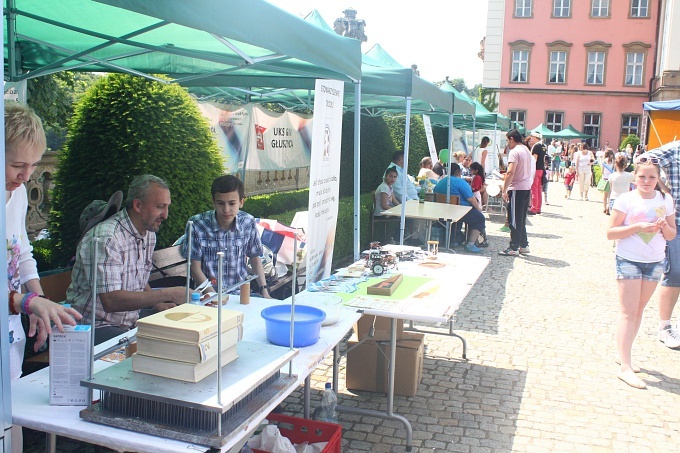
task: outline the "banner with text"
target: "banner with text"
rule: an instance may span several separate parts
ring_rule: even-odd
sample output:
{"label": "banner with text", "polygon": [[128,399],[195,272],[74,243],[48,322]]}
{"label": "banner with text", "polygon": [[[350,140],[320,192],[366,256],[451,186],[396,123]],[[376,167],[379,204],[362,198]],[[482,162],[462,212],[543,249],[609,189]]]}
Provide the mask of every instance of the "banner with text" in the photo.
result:
{"label": "banner with text", "polygon": [[208,121],[214,136],[223,155],[225,171],[229,173],[235,173],[242,170],[244,165],[246,170],[265,171],[283,170],[310,166],[312,120],[310,115],[302,115],[289,112],[279,113],[271,112],[255,104],[248,104],[241,106],[232,106],[224,104],[198,103],[199,108]]}
{"label": "banner with text", "polygon": [[430,118],[428,115],[423,114],[423,120],[427,141],[430,155],[433,164],[438,163],[438,155],[435,144],[433,134]]}
{"label": "banner with text", "polygon": [[315,87],[314,118],[310,172],[309,207],[309,222],[307,234],[307,285],[330,276],[338,214],[340,161],[344,85],[342,81],[330,80],[317,80]]}

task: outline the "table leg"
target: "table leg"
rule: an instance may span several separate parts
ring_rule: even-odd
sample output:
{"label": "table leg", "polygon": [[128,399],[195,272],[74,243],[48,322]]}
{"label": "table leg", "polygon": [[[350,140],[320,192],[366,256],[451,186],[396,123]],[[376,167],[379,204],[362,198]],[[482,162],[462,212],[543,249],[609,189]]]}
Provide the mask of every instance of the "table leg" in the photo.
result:
{"label": "table leg", "polygon": [[45,446],[45,452],[48,453],[56,453],[56,437],[57,437],[55,433],[46,433]]}
{"label": "table leg", "polygon": [[303,398],[304,402],[303,409],[304,418],[309,420],[310,416],[310,408],[311,390],[310,385],[311,387],[311,375],[308,375],[304,381]]}
{"label": "table leg", "polygon": [[336,410],[340,412],[345,412],[363,415],[373,416],[385,419],[395,420],[401,422],[404,426],[406,430],[406,452],[412,452],[412,427],[409,421],[404,417],[393,412],[394,402],[394,381],[395,369],[396,347],[396,326],[397,322],[396,318],[391,318],[390,351],[390,358],[388,367],[387,412],[382,412],[373,410],[337,405]]}

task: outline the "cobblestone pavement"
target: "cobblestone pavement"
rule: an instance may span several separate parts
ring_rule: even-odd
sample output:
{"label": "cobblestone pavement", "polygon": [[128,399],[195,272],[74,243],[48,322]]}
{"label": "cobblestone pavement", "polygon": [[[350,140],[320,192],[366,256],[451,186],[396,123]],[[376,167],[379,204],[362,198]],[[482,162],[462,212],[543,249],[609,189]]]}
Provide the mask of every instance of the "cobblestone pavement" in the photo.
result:
{"label": "cobblestone pavement", "polygon": [[[633,389],[616,378],[615,328],[619,314],[612,242],[604,236],[609,217],[603,214],[602,194],[591,188],[591,201],[565,200],[563,183],[549,183],[549,205],[543,207],[543,215],[529,217],[528,233],[532,255],[514,258],[496,255],[508,245],[509,233],[499,232],[504,219],[493,215],[487,225],[491,246],[484,252],[492,261],[462,304],[456,316],[455,329],[468,341],[468,361],[461,360],[461,344],[457,339],[439,335],[426,335],[427,350],[423,380],[415,398],[395,396],[395,412],[406,417],[413,426],[413,451],[508,452],[592,452],[640,452],[677,451],[680,440],[680,351],[669,350],[657,340],[658,317],[656,292],[648,307],[632,355],[641,368],[648,390]],[[343,451],[405,452],[405,430],[400,422],[342,413]],[[340,379],[339,404],[385,410],[385,395],[348,391],[344,386],[344,367]],[[318,398],[325,382],[330,380],[332,361],[326,361],[313,376],[313,397]],[[298,394],[286,399],[286,412],[301,416]]]}
{"label": "cobblestone pavement", "polygon": [[[492,261],[457,312],[455,328],[468,341],[468,361],[461,359],[461,341],[445,336],[426,334],[427,353],[423,380],[415,397],[395,397],[395,412],[407,418],[413,426],[413,451],[422,452],[553,452],[640,452],[677,451],[680,440],[680,352],[665,348],[656,338],[658,321],[656,293],[649,304],[632,355],[641,368],[648,390],[634,390],[616,378],[614,337],[618,311],[612,242],[605,239],[605,230],[609,217],[604,216],[600,193],[591,188],[589,202],[565,200],[562,182],[549,184],[550,205],[544,206],[542,215],[529,217],[528,231],[532,255],[517,258],[498,256],[497,252],[508,246],[509,234],[499,231],[504,219],[492,214],[487,226],[491,246],[484,252]],[[339,415],[343,430],[343,452],[405,452],[405,429],[400,422],[344,413]],[[344,359],[341,366],[339,404],[384,410],[387,405],[383,394],[348,391],[344,385]],[[331,359],[324,361],[312,376],[312,404],[318,406],[324,383],[331,380]],[[284,403],[284,414],[302,416],[301,391],[295,391]],[[74,447],[60,438],[59,451],[91,451]],[[444,326],[427,326],[444,332]]]}

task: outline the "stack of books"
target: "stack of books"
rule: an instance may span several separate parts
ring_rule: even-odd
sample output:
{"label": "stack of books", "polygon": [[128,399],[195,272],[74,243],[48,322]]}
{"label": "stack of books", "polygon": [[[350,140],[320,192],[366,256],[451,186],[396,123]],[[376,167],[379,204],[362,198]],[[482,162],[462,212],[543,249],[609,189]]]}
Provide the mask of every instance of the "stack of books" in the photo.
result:
{"label": "stack of books", "polygon": [[[190,382],[197,382],[217,371],[218,325],[218,309],[199,305],[184,304],[173,308],[138,320],[137,343],[137,352],[132,358],[132,371]],[[222,309],[222,347],[221,358],[223,366],[237,359],[237,343],[243,338],[243,313],[237,311]]]}

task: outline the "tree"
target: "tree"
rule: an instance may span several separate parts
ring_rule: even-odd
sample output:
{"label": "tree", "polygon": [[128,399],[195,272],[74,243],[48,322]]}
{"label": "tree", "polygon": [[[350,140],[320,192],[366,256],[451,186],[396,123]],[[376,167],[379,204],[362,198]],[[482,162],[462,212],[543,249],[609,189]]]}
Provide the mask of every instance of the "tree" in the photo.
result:
{"label": "tree", "polygon": [[619,149],[624,150],[629,143],[632,147],[634,151],[640,143],[640,138],[635,134],[630,134],[625,138],[624,138],[620,145]]}
{"label": "tree", "polygon": [[489,88],[485,88],[479,85],[478,92],[478,98],[485,108],[491,112],[495,112],[498,108],[498,104],[496,96],[497,92],[494,90]]}
{"label": "tree", "polygon": [[223,173],[222,160],[207,123],[203,118],[194,102],[184,89],[174,84],[167,84],[123,74],[114,74],[102,78],[87,92],[77,107],[69,128],[68,139],[59,157],[59,170],[55,177],[54,203],[49,226],[61,261],[67,261],[73,254],[80,234],[79,217],[84,207],[95,199],[107,200],[116,189],[126,192],[132,177],[149,172],[168,181],[173,198],[169,216],[158,234],[158,248],[169,246],[183,233],[186,221],[192,215],[207,209],[211,206],[210,186],[214,178]]}

